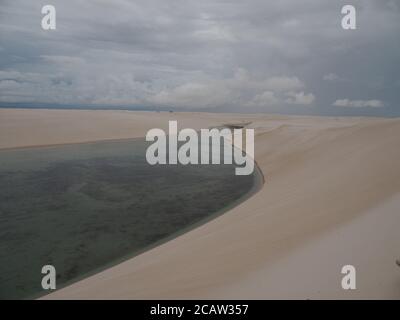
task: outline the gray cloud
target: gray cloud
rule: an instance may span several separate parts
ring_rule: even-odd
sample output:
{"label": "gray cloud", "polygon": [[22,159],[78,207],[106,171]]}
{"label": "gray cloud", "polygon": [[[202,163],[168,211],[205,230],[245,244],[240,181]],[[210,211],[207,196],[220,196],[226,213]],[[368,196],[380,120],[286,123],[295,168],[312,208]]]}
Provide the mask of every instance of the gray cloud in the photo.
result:
{"label": "gray cloud", "polygon": [[379,100],[357,100],[341,99],[337,99],[333,104],[333,106],[344,107],[362,108],[365,107],[380,108],[384,106],[383,102]]}
{"label": "gray cloud", "polygon": [[334,73],[330,73],[328,74],[327,74],[323,76],[323,80],[328,81],[338,81],[342,79],[336,74]]}
{"label": "gray cloud", "polygon": [[310,105],[314,102],[315,98],[315,97],[312,93],[306,94],[302,91],[302,92],[295,93],[297,92],[291,92],[287,93],[288,99],[286,99],[286,102],[290,104],[301,105]]}
{"label": "gray cloud", "polygon": [[[347,97],[348,105],[359,104],[353,101],[380,101],[384,107],[374,108],[383,115],[400,113],[398,86],[400,76],[395,66],[399,65],[400,47],[398,40],[400,29],[400,12],[398,0],[353,0],[357,10],[357,30],[343,31],[340,25],[341,17],[340,10],[345,1],[291,0],[274,1],[258,0],[243,1],[231,0],[172,0],[168,1],[90,0],[51,1],[57,10],[57,31],[43,31],[40,26],[42,1],[4,0],[0,5],[0,36],[2,40],[0,50],[0,103],[40,103],[142,107],[152,108],[156,106],[233,111],[338,113],[343,112],[335,101],[340,97]],[[361,114],[365,108],[357,108]]]}

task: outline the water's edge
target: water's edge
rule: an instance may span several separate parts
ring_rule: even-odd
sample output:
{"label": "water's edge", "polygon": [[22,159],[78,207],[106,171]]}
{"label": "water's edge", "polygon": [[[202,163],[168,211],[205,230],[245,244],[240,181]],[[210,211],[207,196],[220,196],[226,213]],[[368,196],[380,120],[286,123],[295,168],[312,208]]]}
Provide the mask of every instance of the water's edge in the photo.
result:
{"label": "water's edge", "polygon": [[[199,221],[180,230],[166,237],[140,249],[132,252],[99,267],[78,276],[72,280],[64,283],[61,285],[57,285],[57,291],[95,275],[105,271],[122,263],[132,259],[142,254],[181,236],[199,227],[204,225],[213,220],[226,213],[235,207],[241,204],[249,199],[259,191],[260,191],[265,182],[264,175],[262,171],[254,159],[255,166],[254,164],[253,184],[250,190],[223,208],[213,213]],[[65,145],[88,144],[107,142],[120,142],[130,140],[140,140],[144,137],[138,137],[134,138],[108,139],[75,143],[66,143],[50,145],[31,146],[12,148],[6,148],[7,151],[14,149],[31,149],[47,147],[50,148]],[[38,299],[52,293],[38,293],[24,298],[25,300]]]}

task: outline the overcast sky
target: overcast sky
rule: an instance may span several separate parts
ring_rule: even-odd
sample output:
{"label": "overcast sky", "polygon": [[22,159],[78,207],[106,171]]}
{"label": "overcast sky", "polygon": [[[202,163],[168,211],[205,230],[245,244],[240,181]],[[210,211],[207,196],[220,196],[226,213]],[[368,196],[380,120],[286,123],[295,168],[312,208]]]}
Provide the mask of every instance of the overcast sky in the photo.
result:
{"label": "overcast sky", "polygon": [[[321,114],[400,115],[400,1],[396,0],[245,0],[67,0],[0,0],[0,105],[37,104],[60,104],[80,106],[137,107],[155,108],[160,107],[215,111],[270,112]],[[41,7],[47,4],[53,4],[57,11],[57,30],[44,31],[41,27]],[[357,30],[343,30],[341,26],[341,9],[344,4],[353,4],[357,10]]]}

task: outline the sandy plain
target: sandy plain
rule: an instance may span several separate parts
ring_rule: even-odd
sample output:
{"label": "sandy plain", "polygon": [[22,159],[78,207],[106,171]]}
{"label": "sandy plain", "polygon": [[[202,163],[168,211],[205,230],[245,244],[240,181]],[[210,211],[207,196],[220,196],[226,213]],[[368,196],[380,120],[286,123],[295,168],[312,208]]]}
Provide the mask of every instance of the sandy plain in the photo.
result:
{"label": "sandy plain", "polygon": [[[400,299],[400,267],[395,264],[400,257],[400,213],[400,120],[380,118],[291,116],[256,114],[231,114],[116,111],[0,109],[0,148],[11,148],[139,137],[144,136],[150,128],[168,129],[168,120],[177,120],[179,127],[197,129],[226,124],[249,123],[247,127],[255,129],[255,158],[264,175],[265,183],[258,193],[219,217],[193,230],[124,262],[44,297],[50,299],[175,299],[207,298],[230,299],[300,298],[345,299],[357,298],[378,299],[383,298]],[[348,264],[355,265],[357,272],[357,290],[346,290],[341,289],[341,267]]]}

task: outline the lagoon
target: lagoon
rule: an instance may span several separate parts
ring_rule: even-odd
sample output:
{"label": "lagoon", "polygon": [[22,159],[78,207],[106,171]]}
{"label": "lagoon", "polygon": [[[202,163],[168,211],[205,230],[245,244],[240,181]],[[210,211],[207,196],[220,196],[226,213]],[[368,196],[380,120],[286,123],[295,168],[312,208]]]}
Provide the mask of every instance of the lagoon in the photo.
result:
{"label": "lagoon", "polygon": [[42,265],[54,265],[57,272],[57,289],[123,261],[170,239],[218,215],[248,197],[255,189],[261,178],[256,170],[251,176],[235,176],[235,166],[230,164],[201,166],[193,165],[149,165],[146,161],[146,149],[150,144],[143,139],[123,140],[5,150],[0,150],[0,299],[17,299],[38,297],[47,293],[41,287]]}

